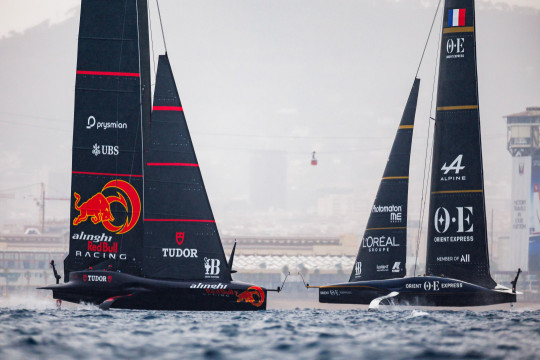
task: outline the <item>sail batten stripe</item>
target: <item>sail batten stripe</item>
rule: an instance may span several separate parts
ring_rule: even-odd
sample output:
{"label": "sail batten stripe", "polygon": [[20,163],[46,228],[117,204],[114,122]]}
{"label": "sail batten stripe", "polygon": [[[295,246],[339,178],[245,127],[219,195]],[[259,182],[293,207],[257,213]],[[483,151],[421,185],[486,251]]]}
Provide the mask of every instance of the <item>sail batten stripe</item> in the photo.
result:
{"label": "sail batten stripe", "polygon": [[103,176],[109,176],[128,177],[143,177],[143,175],[131,174],[126,174],[108,173],[104,173],[90,172],[76,171],[72,171],[72,174],[94,175]]}
{"label": "sail batten stripe", "polygon": [[478,109],[478,105],[463,105],[461,106],[453,106],[437,107],[437,111],[443,111],[462,110],[473,110]]}
{"label": "sail batten stripe", "polygon": [[474,32],[474,27],[472,26],[468,27],[456,27],[444,28],[443,30],[443,34],[452,33],[470,32]]}
{"label": "sail batten stripe", "polygon": [[402,229],[406,229],[406,227],[383,227],[379,228],[367,228],[366,231],[377,230],[393,230]]}
{"label": "sail batten stripe", "polygon": [[383,177],[382,180],[386,180],[403,179],[409,179],[409,176],[390,176],[388,177]]}
{"label": "sail batten stripe", "polygon": [[77,70],[76,73],[78,75],[93,75],[110,76],[114,76],[133,77],[140,77],[139,73],[118,72],[93,71],[79,70]]}
{"label": "sail batten stripe", "polygon": [[153,111],[183,111],[183,107],[175,106],[153,106]]}
{"label": "sail batten stripe", "polygon": [[399,129],[413,129],[414,127],[414,125],[402,125],[397,128]]}
{"label": "sail batten stripe", "polygon": [[195,163],[147,163],[147,166],[180,166],[195,167],[199,167],[199,164]]}
{"label": "sail batten stripe", "polygon": [[155,222],[198,222],[215,223],[215,220],[211,220],[195,219],[144,219],[144,221]]}
{"label": "sail batten stripe", "polygon": [[448,190],[446,191],[435,191],[430,193],[433,194],[444,194],[461,193],[481,193],[484,191],[482,190]]}

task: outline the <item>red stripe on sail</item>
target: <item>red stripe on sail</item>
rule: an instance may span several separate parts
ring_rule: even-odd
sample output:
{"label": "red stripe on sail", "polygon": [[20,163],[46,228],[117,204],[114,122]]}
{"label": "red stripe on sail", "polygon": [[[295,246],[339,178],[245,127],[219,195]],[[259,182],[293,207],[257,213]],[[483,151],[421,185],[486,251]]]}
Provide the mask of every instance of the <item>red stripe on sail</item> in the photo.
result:
{"label": "red stripe on sail", "polygon": [[115,177],[143,177],[143,175],[129,174],[124,174],[106,173],[87,172],[77,171],[72,171],[73,174],[77,174],[94,175],[117,176]]}
{"label": "red stripe on sail", "polygon": [[173,106],[153,106],[153,110],[156,111],[183,111],[183,107]]}
{"label": "red stripe on sail", "polygon": [[81,75],[95,75],[110,76],[114,76],[135,77],[140,77],[140,74],[138,73],[117,72],[113,72],[93,71],[88,71],[78,70],[77,69],[76,74]]}
{"label": "red stripe on sail", "polygon": [[195,167],[199,167],[199,164],[193,163],[147,163],[147,166],[182,166]]}
{"label": "red stripe on sail", "polygon": [[215,223],[215,220],[210,220],[190,219],[144,219],[144,221],[157,222],[198,222]]}

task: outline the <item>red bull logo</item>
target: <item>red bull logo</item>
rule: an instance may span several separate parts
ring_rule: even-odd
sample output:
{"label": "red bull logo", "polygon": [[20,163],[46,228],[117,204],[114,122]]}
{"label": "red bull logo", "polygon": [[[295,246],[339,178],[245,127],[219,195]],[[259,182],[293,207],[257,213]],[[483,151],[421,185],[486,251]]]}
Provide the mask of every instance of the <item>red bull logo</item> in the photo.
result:
{"label": "red bull logo", "polygon": [[252,304],[254,306],[259,307],[264,304],[265,298],[264,292],[261,288],[256,286],[251,286],[253,287],[250,287],[245,291],[237,295],[237,302],[244,302]]}
{"label": "red bull logo", "polygon": [[[141,204],[139,196],[137,192],[132,185],[125,181],[121,180],[112,180],[105,185],[101,191],[91,197],[85,202],[79,205],[80,197],[79,193],[74,192],[75,201],[74,205],[79,214],[73,221],[73,225],[76,226],[90,218],[91,222],[96,225],[100,223],[109,231],[119,234],[124,234],[131,230],[137,223],[141,212]],[[115,218],[111,210],[111,204],[116,202],[119,203],[125,208],[127,215],[125,223],[120,225],[114,225]],[[108,189],[116,189],[121,191],[127,196],[125,197],[117,190],[117,196],[106,196],[102,193]],[[129,213],[128,200],[131,208],[131,214]]]}

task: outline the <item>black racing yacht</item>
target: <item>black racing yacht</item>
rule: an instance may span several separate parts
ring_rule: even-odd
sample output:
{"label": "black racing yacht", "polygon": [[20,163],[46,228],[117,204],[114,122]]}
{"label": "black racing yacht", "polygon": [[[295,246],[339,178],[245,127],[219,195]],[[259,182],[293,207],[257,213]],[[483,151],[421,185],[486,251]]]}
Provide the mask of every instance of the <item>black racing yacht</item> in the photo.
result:
{"label": "black racing yacht", "polygon": [[234,251],[227,262],[206,191],[167,54],[159,57],[153,104],[151,100],[148,5],[146,0],[82,0],[78,45],[74,117],[69,254],[64,261],[64,282],[41,288],[52,290],[54,298],[70,302],[95,304],[103,308],[174,310],[265,310],[267,301],[267,288],[232,280]]}
{"label": "black racing yacht", "polygon": [[439,74],[432,162],[427,250],[425,275],[406,277],[407,194],[412,134],[418,94],[419,80],[415,79],[379,188],[350,278],[349,282],[324,286],[309,286],[319,288],[319,301],[325,303],[370,304],[370,308],[382,303],[428,306],[475,306],[516,302],[517,273],[512,289],[498,285],[490,275],[485,205],[481,140],[479,116],[474,0],[445,0],[439,67]]}

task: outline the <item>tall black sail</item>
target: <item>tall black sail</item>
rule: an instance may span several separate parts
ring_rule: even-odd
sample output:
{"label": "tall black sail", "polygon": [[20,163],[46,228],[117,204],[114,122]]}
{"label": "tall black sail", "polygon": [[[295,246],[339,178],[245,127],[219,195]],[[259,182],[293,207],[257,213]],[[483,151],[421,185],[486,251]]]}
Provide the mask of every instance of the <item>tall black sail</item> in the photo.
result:
{"label": "tall black sail", "polygon": [[394,141],[369,219],[349,281],[376,280],[402,277],[406,276],[406,256],[407,212],[409,166],[412,140],[420,80],[415,79],[400,123]]}
{"label": "tall black sail", "polygon": [[72,163],[70,246],[69,253],[64,262],[65,272],[65,281],[69,281],[69,272],[96,266],[111,266],[124,272],[135,274],[140,272],[143,225],[142,145],[141,130],[143,113],[142,98],[149,98],[142,93],[144,78],[148,83],[149,67],[147,62],[141,63],[139,49],[148,49],[146,1],[126,0],[83,0],[81,7],[76,76]]}
{"label": "tall black sail", "polygon": [[207,280],[225,281],[230,280],[230,273],[202,177],[167,54],[159,57],[151,122],[145,125],[145,210],[144,258],[143,269],[144,276],[162,279],[189,280]]}
{"label": "tall black sail", "polygon": [[477,64],[475,30],[475,9],[473,0],[446,0],[445,4],[440,59],[436,118],[434,140],[426,265],[426,271],[428,275],[446,276],[492,288],[496,285],[490,275],[485,209],[483,171],[478,96]]}

